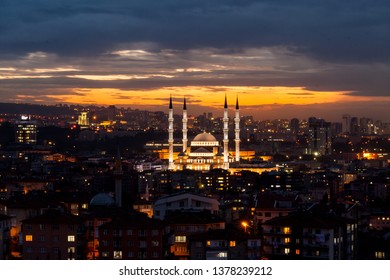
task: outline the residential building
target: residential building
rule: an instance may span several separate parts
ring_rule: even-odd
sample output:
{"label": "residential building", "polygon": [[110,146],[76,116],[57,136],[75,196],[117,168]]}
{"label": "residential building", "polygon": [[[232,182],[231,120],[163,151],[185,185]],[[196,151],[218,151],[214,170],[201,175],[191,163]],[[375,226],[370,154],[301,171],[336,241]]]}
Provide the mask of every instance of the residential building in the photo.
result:
{"label": "residential building", "polygon": [[309,212],[296,212],[286,216],[279,217],[266,221],[263,225],[263,251],[265,256],[270,259],[327,259],[331,260],[336,259],[354,259],[356,256],[357,230],[357,224],[355,220],[331,215],[327,215],[313,214]]}
{"label": "residential building", "polygon": [[155,218],[163,220],[167,214],[171,213],[177,210],[186,211],[184,210],[198,211],[202,211],[206,210],[213,214],[219,214],[219,206],[220,204],[218,200],[207,196],[190,193],[184,192],[179,192],[171,195],[164,196],[156,200],[153,205],[153,212]]}
{"label": "residential building", "polygon": [[99,259],[112,259],[121,260],[119,259],[136,260],[144,259],[153,260],[158,260],[164,258],[163,242],[164,228],[162,221],[155,219],[148,218],[147,215],[138,213],[110,221],[99,227]]}
{"label": "residential building", "polygon": [[52,259],[63,260],[84,259],[84,248],[85,244],[83,220],[79,217],[74,215],[63,213],[54,209],[52,210],[48,210],[41,215],[31,218],[22,221],[22,240],[21,240],[23,249],[22,258],[25,260]]}

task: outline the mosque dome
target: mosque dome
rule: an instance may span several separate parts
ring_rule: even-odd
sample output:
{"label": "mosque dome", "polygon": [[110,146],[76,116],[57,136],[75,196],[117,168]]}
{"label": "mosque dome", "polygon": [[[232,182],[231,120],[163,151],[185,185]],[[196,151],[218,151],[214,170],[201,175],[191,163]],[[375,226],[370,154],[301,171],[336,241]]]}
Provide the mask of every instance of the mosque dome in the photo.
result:
{"label": "mosque dome", "polygon": [[202,132],[204,133],[201,133],[195,136],[195,139],[194,137],[193,141],[200,142],[215,142],[217,141],[215,137],[211,134],[206,132]]}
{"label": "mosque dome", "polygon": [[115,201],[114,200],[109,194],[105,193],[98,193],[92,198],[90,202],[90,206],[110,206],[115,205]]}

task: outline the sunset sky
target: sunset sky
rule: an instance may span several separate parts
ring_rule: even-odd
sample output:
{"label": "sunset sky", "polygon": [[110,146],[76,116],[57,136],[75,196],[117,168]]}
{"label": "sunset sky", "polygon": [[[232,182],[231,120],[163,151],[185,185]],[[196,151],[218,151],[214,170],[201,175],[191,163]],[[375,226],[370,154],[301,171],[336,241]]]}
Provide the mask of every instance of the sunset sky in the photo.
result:
{"label": "sunset sky", "polygon": [[0,0],[0,102],[12,102],[54,104],[63,103],[112,105],[151,110],[167,110],[169,95],[173,96],[175,109],[180,113],[182,100],[186,95],[189,113],[194,115],[211,111],[221,116],[225,93],[232,108],[238,94],[243,115],[253,115],[258,119],[321,117],[333,121],[341,121],[342,114],[347,113],[356,116],[390,121],[390,0],[330,0],[324,1],[302,0],[153,0],[70,0],[64,1],[42,0]]}

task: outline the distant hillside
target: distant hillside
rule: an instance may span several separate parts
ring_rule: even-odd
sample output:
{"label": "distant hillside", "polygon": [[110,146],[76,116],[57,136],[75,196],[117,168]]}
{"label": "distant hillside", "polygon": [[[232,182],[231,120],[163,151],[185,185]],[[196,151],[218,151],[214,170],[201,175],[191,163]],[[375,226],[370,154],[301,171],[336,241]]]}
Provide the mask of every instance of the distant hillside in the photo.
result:
{"label": "distant hillside", "polygon": [[0,103],[0,114],[16,114],[39,115],[67,115],[71,113],[72,112],[70,108],[65,106],[53,106],[43,105],[27,104],[5,103]]}

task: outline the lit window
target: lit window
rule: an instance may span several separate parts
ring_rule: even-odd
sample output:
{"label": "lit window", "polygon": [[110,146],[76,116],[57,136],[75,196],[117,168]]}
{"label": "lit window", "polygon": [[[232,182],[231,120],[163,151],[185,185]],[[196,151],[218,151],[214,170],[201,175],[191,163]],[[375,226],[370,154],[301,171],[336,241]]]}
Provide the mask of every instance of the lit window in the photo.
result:
{"label": "lit window", "polygon": [[175,236],[175,242],[181,242],[182,243],[186,242],[186,236]]}
{"label": "lit window", "polygon": [[298,249],[296,249],[295,252],[296,255],[300,255],[300,250]]}
{"label": "lit window", "polygon": [[227,258],[227,252],[221,252],[217,254],[217,257],[220,258]]}
{"label": "lit window", "polygon": [[285,254],[289,254],[290,252],[290,248],[285,248],[284,251]]}
{"label": "lit window", "polygon": [[33,236],[31,235],[26,235],[25,240],[26,241],[33,241]]}
{"label": "lit window", "polygon": [[290,234],[291,232],[291,228],[289,227],[284,227],[283,230],[284,234]]}
{"label": "lit window", "polygon": [[113,253],[114,256],[114,259],[122,259],[122,251],[114,251],[114,255]]}
{"label": "lit window", "polygon": [[284,241],[286,244],[290,243],[290,238],[288,237],[284,239]]}
{"label": "lit window", "polygon": [[73,235],[68,235],[68,242],[75,242],[75,236]]}
{"label": "lit window", "polygon": [[75,247],[68,247],[68,253],[75,253]]}
{"label": "lit window", "polygon": [[230,241],[229,244],[230,247],[235,247],[236,245],[236,241]]}
{"label": "lit window", "polygon": [[378,259],[384,259],[385,257],[385,252],[375,252],[375,257]]}

